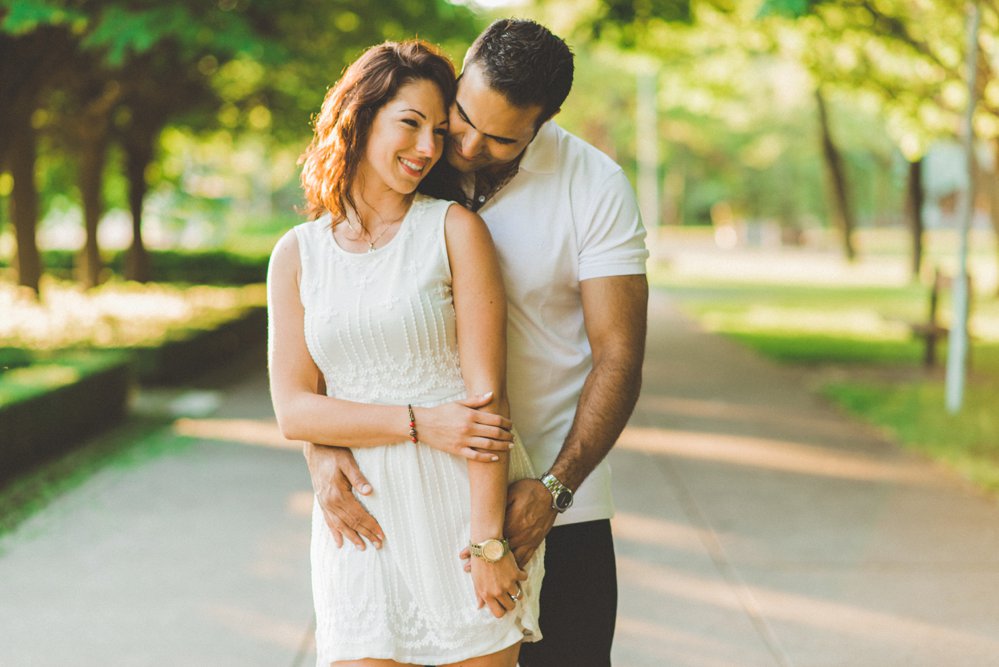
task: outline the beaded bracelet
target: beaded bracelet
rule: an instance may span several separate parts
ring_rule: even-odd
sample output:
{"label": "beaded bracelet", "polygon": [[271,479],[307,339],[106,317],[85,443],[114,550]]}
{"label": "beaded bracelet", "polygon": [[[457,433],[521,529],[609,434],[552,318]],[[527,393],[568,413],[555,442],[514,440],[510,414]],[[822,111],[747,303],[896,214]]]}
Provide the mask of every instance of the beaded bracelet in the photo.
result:
{"label": "beaded bracelet", "polygon": [[417,443],[418,441],[415,416],[412,405],[408,403],[409,425],[410,428],[409,433],[409,438],[413,443]]}

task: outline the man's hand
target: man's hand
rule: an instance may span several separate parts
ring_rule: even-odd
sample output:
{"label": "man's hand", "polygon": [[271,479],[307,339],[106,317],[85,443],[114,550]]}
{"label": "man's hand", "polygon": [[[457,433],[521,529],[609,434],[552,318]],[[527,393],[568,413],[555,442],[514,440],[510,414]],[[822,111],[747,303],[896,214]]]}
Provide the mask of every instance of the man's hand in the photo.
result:
{"label": "man's hand", "polygon": [[551,492],[537,479],[527,478],[515,482],[509,486],[504,529],[504,535],[508,540],[512,551],[519,565],[524,567],[550,531],[558,515],[557,511],[553,509]]}
{"label": "man's hand", "polygon": [[[552,497],[550,491],[538,480],[531,477],[513,482],[508,488],[504,532],[519,567],[524,568],[552,527],[558,514],[552,507]],[[459,554],[465,562],[465,572],[471,572],[470,553],[467,547]]]}
{"label": "man's hand", "polygon": [[324,519],[332,534],[338,548],[342,547],[344,537],[362,551],[366,548],[365,538],[380,549],[385,538],[380,525],[366,510],[351,492],[353,488],[363,495],[369,495],[373,489],[361,472],[350,449],[305,443],[304,451],[311,477],[314,491],[324,515]]}

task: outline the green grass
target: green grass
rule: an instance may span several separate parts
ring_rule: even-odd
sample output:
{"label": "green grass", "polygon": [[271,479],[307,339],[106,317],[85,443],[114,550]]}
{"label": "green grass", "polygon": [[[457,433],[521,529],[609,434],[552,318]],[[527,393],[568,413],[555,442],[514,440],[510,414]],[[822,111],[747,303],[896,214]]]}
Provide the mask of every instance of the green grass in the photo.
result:
{"label": "green grass", "polygon": [[713,280],[685,279],[662,277],[661,282],[671,294],[678,296],[691,308],[701,310],[714,310],[721,309],[734,312],[744,311],[754,306],[764,305],[779,308],[814,310],[842,310],[875,309],[890,318],[897,317],[915,318],[925,314],[925,303],[927,288],[919,285],[896,287],[864,286],[823,286],[774,283],[745,283],[719,279]]}
{"label": "green grass", "polygon": [[826,385],[822,392],[850,412],[883,429],[900,442],[920,452],[950,465],[964,477],[983,488],[994,493],[999,491],[999,384],[980,382],[968,386],[962,411],[954,416],[944,409],[944,387],[941,381],[920,380],[915,382],[885,383],[837,382]]}
{"label": "green grass", "polygon": [[26,367],[31,364],[33,360],[33,356],[31,352],[22,348],[8,347],[0,347],[0,379],[2,379],[3,374],[14,369]]}
{"label": "green grass", "polygon": [[[928,288],[918,285],[894,287],[789,285],[776,283],[737,283],[730,281],[671,282],[665,283],[669,292],[680,299],[686,310],[699,317],[724,324],[726,329],[837,332],[861,331],[866,339],[874,335],[906,338],[909,322],[925,321],[928,309]],[[999,317],[999,308],[992,308],[987,302],[975,310],[977,316],[985,318]],[[946,321],[950,315],[951,303],[945,297],[938,308],[941,318]]]}
{"label": "green grass", "polygon": [[[921,363],[924,352],[924,343],[914,340],[886,340],[799,333],[778,333],[733,331],[723,333],[753,348],[766,355],[783,362],[815,365],[832,363],[843,364],[858,364],[913,365]],[[939,349],[943,350],[944,346],[939,344]]]}
{"label": "green grass", "polygon": [[4,354],[0,354],[0,365],[6,357],[6,364],[4,372],[0,372],[0,406],[19,402],[73,383],[83,377],[103,370],[121,362],[124,355],[119,352],[91,350],[74,350],[57,353],[31,353],[26,350],[16,350],[22,354],[13,354],[11,350]]}
{"label": "green grass", "polygon": [[[907,322],[924,321],[928,295],[925,287],[815,286],[752,283],[718,279],[702,280],[658,274],[654,281],[677,299],[682,309],[710,330],[726,335],[780,362],[818,368],[835,366],[837,381],[824,383],[820,391],[848,412],[876,426],[907,447],[947,464],[988,492],[999,493],[999,337],[995,337],[995,322],[999,321],[999,301],[979,296],[973,307],[972,331],[976,333],[962,410],[956,417],[945,409],[943,373],[939,367],[931,371],[922,368],[924,344],[911,336]],[[946,361],[946,341],[937,346],[941,366]],[[950,303],[941,304],[941,314],[949,315]]]}

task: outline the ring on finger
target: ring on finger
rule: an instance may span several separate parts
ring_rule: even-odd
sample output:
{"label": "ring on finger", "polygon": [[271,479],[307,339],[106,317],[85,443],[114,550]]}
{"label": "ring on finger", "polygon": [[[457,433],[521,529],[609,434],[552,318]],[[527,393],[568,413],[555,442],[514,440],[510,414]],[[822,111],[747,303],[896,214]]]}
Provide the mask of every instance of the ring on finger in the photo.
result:
{"label": "ring on finger", "polygon": [[511,600],[515,602],[519,600],[523,594],[523,590],[518,585],[518,589],[516,594],[515,595],[511,594],[508,594]]}

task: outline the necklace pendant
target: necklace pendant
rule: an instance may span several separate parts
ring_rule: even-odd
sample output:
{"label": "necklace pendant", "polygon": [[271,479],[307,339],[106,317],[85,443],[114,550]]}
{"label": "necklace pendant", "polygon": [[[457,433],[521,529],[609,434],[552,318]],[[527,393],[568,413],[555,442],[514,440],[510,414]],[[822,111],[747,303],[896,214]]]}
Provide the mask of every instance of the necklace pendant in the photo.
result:
{"label": "necklace pendant", "polygon": [[374,252],[376,248],[374,243],[370,243],[369,246],[368,253]]}

